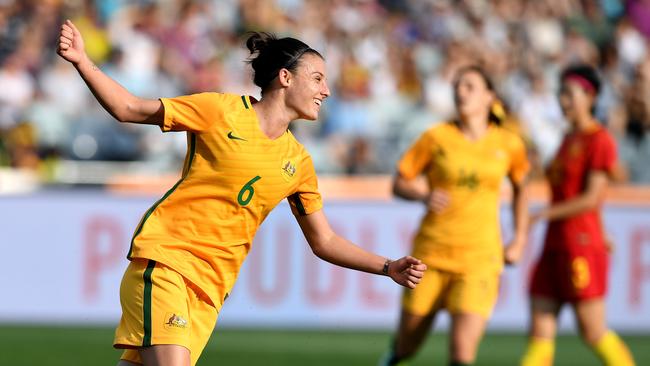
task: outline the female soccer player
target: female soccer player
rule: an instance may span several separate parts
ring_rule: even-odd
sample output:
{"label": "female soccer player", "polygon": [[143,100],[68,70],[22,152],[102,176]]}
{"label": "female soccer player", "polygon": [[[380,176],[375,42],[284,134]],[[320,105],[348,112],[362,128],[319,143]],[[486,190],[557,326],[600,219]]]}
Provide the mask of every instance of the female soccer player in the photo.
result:
{"label": "female soccer player", "polygon": [[62,24],[57,53],[66,60],[72,63],[102,106],[119,121],[157,125],[164,131],[187,131],[188,150],[181,179],[145,213],[134,233],[128,255],[130,262],[122,281],[120,292],[122,315],[114,340],[114,347],[125,349],[119,365],[194,365],[214,328],[219,310],[232,287],[259,226],[272,209],[284,198],[288,198],[292,210],[313,252],[319,257],[334,264],[371,273],[388,275],[397,283],[410,288],[419,283],[426,266],[413,257],[405,257],[393,262],[363,250],[335,234],[324,215],[316,177],[310,156],[288,130],[289,123],[296,119],[316,120],[324,98],[329,96],[324,62],[321,55],[299,40],[256,33],[246,41],[251,53],[255,84],[263,90],[260,101],[248,96],[214,93],[204,93],[168,99],[146,100],[134,96],[99,70],[86,56],[82,36],[70,20]]}
{"label": "female soccer player", "polygon": [[[393,191],[399,197],[423,202],[427,209],[414,242],[413,253],[427,265],[428,269],[418,288],[403,293],[401,319],[392,349],[383,362],[387,365],[397,365],[413,356],[427,336],[438,310],[446,309],[451,315],[450,365],[468,365],[474,362],[481,337],[498,295],[499,277],[504,261],[514,263],[519,260],[526,242],[527,209],[524,191],[524,184],[529,165],[524,144],[518,135],[499,126],[504,114],[493,106],[498,106],[492,84],[481,67],[472,66],[461,69],[457,74],[454,86],[455,100],[458,116],[457,120],[441,123],[427,130],[404,155],[398,165]],[[499,205],[502,182],[507,175],[513,187],[513,214],[515,226],[514,241],[503,251],[499,221]],[[420,184],[416,178],[423,173],[429,185]]]}
{"label": "female soccer player", "polygon": [[521,364],[525,366],[552,365],[558,312],[564,303],[572,304],[582,338],[596,353],[606,365],[628,366],[635,364],[627,348],[620,338],[606,326],[604,297],[606,293],[609,255],[601,221],[600,208],[608,183],[609,176],[614,172],[616,153],[614,139],[594,118],[592,114],[601,83],[595,70],[591,66],[577,65],[566,69],[561,75],[560,105],[571,128],[565,137],[554,160],[547,171],[552,197],[551,205],[530,216],[531,225],[542,219],[549,221],[542,255],[534,271],[530,288],[531,306],[530,340]]}

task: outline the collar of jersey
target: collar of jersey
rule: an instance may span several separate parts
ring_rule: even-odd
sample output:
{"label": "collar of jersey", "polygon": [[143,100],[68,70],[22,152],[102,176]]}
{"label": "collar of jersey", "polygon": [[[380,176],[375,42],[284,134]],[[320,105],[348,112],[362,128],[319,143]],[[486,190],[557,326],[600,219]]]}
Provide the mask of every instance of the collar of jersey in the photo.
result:
{"label": "collar of jersey", "polygon": [[253,102],[257,103],[258,101],[253,97],[246,95],[243,96],[248,104],[249,108],[247,108],[248,113],[252,113],[255,134],[257,135],[256,138],[273,143],[280,143],[289,136],[290,132],[288,129],[280,136],[278,138],[274,139],[269,138],[262,130],[260,126],[260,121],[254,108],[253,107]]}

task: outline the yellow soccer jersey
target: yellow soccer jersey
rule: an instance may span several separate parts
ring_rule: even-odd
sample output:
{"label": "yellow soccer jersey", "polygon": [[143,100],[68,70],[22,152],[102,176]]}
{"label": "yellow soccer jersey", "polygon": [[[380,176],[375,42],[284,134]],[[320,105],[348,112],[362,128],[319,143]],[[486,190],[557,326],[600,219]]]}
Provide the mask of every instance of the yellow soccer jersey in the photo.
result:
{"label": "yellow soccer jersey", "polygon": [[469,141],[453,121],[437,125],[424,132],[411,148],[406,152],[398,164],[398,172],[408,180],[425,173],[430,188],[444,189],[450,195],[450,203],[439,215],[429,210],[423,218],[414,243],[413,255],[434,268],[461,273],[477,269],[493,268],[498,271],[503,267],[503,257],[499,218],[500,187],[507,174],[516,182],[523,180],[529,168],[524,144],[516,134],[495,125],[490,125],[485,135],[478,141]]}
{"label": "yellow soccer jersey", "polygon": [[163,131],[187,131],[188,150],[181,179],[157,202],[145,213],[134,234],[128,257],[153,259],[175,269],[207,294],[216,306],[220,306],[236,280],[240,267],[249,250],[258,227],[274,207],[284,198],[288,199],[295,215],[310,214],[323,208],[311,157],[289,130],[275,140],[269,139],[259,127],[259,121],[248,96],[213,93],[202,93],[162,100],[164,107]]}

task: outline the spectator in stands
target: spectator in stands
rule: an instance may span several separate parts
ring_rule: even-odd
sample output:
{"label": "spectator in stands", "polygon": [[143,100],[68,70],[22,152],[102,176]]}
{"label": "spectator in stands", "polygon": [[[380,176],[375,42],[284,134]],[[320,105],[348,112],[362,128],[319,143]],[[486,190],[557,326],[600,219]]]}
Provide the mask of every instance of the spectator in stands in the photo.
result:
{"label": "spectator in stands", "polygon": [[[390,172],[397,158],[397,151],[386,148],[422,132],[421,117],[428,113],[443,119],[453,112],[450,74],[469,60],[485,62],[501,94],[516,113],[530,90],[527,85],[539,85],[535,75],[530,73],[530,59],[537,60],[539,71],[547,82],[534,92],[536,96],[554,93],[557,73],[566,63],[578,61],[598,64],[599,50],[605,48],[618,54],[602,67],[617,95],[610,94],[607,81],[599,115],[607,123],[626,111],[622,90],[632,81],[636,67],[646,56],[648,2],[642,0],[625,2],[617,0],[465,1],[403,2],[341,0],[333,1],[290,1],[228,0],[213,2],[182,0],[160,2],[34,1],[8,0],[0,3],[0,63],[2,67],[0,83],[17,88],[15,93],[0,95],[0,125],[16,123],[33,102],[41,105],[69,96],[57,96],[48,85],[35,86],[7,75],[11,54],[18,58],[23,80],[49,81],[62,76],[49,54],[43,52],[54,40],[56,23],[65,15],[77,20],[85,34],[93,38],[90,55],[100,65],[119,51],[128,74],[122,75],[135,91],[147,95],[160,88],[180,90],[185,93],[219,83],[224,87],[257,93],[248,80],[241,59],[245,57],[239,37],[247,29],[263,29],[298,35],[325,50],[333,85],[347,85],[345,78],[362,75],[356,71],[346,74],[353,66],[365,71],[367,93],[353,101],[342,97],[344,107],[351,107],[360,127],[357,134],[381,155],[372,171]],[[343,152],[352,149],[354,138],[330,140],[330,135],[319,129],[304,129],[310,140],[342,145]],[[316,167],[323,172],[344,172],[343,163],[331,164],[325,151],[321,156],[315,152]],[[71,120],[82,120],[93,108],[70,108],[73,115],[65,115]],[[339,105],[333,103],[323,109],[324,115],[341,115]],[[169,172],[181,162],[166,159],[161,169]],[[142,133],[138,138],[149,147],[155,139]],[[147,153],[132,156],[140,160],[157,155]],[[411,115],[408,124],[396,116]],[[16,103],[20,95],[26,95],[26,103]],[[45,92],[37,100],[37,88]],[[544,143],[540,141],[536,149],[544,150]],[[334,94],[345,94],[336,88]],[[77,104],[89,98],[87,94]],[[363,172],[364,168],[349,171]]]}
{"label": "spectator in stands", "polygon": [[644,62],[639,65],[633,82],[627,92],[626,101],[626,118],[623,130],[618,133],[617,138],[620,158],[623,163],[624,176],[630,183],[637,184],[650,184],[650,57],[647,57]]}

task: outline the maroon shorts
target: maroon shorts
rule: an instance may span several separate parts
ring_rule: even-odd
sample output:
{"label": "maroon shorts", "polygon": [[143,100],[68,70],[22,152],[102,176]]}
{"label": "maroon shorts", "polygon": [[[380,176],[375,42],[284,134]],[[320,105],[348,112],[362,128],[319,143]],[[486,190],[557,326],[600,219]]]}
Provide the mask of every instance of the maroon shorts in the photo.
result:
{"label": "maroon shorts", "polygon": [[606,294],[607,288],[608,266],[609,255],[606,249],[581,248],[580,250],[566,251],[544,251],[533,272],[530,290],[531,297],[543,297],[557,300],[559,302],[574,302],[596,298],[602,298]]}

